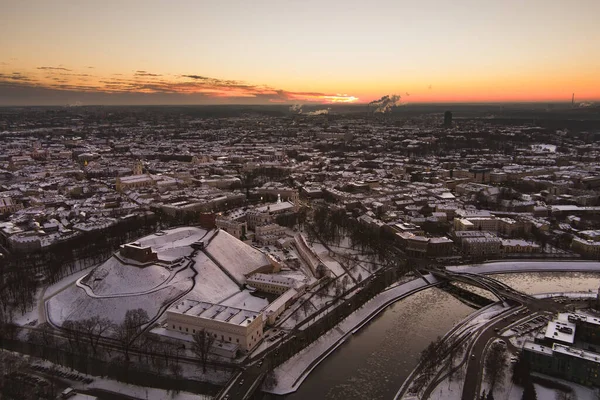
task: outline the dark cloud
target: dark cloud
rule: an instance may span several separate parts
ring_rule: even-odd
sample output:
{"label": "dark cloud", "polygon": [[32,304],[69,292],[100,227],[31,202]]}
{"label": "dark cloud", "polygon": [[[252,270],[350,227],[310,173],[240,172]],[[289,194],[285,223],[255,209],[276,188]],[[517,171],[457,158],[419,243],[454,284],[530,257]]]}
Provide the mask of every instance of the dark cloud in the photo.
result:
{"label": "dark cloud", "polygon": [[135,76],[142,77],[156,77],[163,76],[160,74],[155,74],[146,72],[148,71],[139,70],[135,72]]}
{"label": "dark cloud", "polygon": [[196,75],[182,75],[182,77],[184,77],[196,80],[207,80],[212,79],[207,77]]}
{"label": "dark cloud", "polygon": [[43,66],[41,67],[37,67],[38,70],[48,70],[65,71],[71,71],[73,70],[62,67],[55,67],[47,66]]}
{"label": "dark cloud", "polygon": [[[102,104],[101,100],[114,99],[106,104],[116,104],[115,99],[137,99],[131,104],[145,104],[151,99],[158,99],[165,95],[172,104],[207,104],[211,102],[218,104],[225,104],[229,102],[255,104],[295,102],[316,103],[344,101],[357,101],[353,96],[315,92],[292,92],[263,85],[252,85],[242,81],[213,78],[193,74],[177,75],[173,78],[168,78],[142,70],[136,70],[133,75],[114,74],[107,76],[73,73],[62,67],[39,67],[38,69],[47,71],[44,81],[35,81],[28,77],[19,73],[12,75],[0,75],[0,85],[16,87],[20,85],[24,92],[36,89],[44,89],[47,96],[54,95],[58,100],[67,97],[59,92],[88,93],[85,104]],[[98,103],[88,100],[93,97],[98,99]],[[74,79],[80,77],[86,78],[84,84],[83,79]]]}
{"label": "dark cloud", "polygon": [[11,74],[0,74],[0,81],[17,82],[33,82],[32,78],[23,74],[19,72],[14,72]]}

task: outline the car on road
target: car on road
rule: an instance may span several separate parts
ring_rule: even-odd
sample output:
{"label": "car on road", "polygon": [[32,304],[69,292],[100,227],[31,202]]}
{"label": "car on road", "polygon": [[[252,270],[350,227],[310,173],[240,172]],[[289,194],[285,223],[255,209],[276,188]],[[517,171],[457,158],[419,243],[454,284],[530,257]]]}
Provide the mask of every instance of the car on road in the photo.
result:
{"label": "car on road", "polygon": [[60,397],[60,398],[65,399],[72,397],[74,397],[77,393],[72,387],[68,387],[68,388],[62,391]]}
{"label": "car on road", "polygon": [[497,327],[495,328],[494,329],[495,332],[499,332],[500,329]]}
{"label": "car on road", "polygon": [[475,354],[471,354],[471,359],[475,359],[476,358]]}
{"label": "car on road", "polygon": [[503,340],[499,340],[498,343],[500,343],[502,345],[506,345],[506,342]]}
{"label": "car on road", "polygon": [[239,382],[239,384],[240,386],[244,384],[244,379],[241,379]]}
{"label": "car on road", "polygon": [[258,362],[258,367],[261,367],[263,363],[263,360],[262,360]]}

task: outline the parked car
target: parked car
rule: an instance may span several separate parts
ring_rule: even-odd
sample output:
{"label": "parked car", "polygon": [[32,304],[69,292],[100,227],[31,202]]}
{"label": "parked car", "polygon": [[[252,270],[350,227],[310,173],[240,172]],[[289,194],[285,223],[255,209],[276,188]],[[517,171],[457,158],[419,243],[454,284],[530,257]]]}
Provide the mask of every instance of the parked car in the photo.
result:
{"label": "parked car", "polygon": [[61,392],[61,396],[59,396],[63,399],[66,399],[74,396],[77,394],[73,388],[71,387],[69,387]]}

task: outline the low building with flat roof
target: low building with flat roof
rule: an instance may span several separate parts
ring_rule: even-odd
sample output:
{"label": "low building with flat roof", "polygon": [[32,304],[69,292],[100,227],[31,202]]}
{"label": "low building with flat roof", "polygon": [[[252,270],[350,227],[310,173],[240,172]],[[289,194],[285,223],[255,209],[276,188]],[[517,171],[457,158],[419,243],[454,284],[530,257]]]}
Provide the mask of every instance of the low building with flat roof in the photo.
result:
{"label": "low building with flat roof", "polygon": [[600,386],[600,354],[557,343],[554,343],[551,347],[528,341],[523,345],[523,357],[529,361],[532,371],[552,376],[574,382],[587,386]]}
{"label": "low building with flat roof", "polygon": [[277,319],[285,310],[289,305],[297,299],[300,294],[296,289],[290,288],[280,296],[276,300],[271,303],[263,310],[263,314],[266,319],[266,323],[270,325],[274,325]]}
{"label": "low building with flat roof", "polygon": [[570,345],[574,344],[575,336],[575,332],[576,328],[575,324],[565,321],[555,320],[557,321],[550,321],[547,326],[545,333],[544,338],[547,343],[560,343]]}
{"label": "low building with flat roof", "polygon": [[166,312],[167,329],[192,335],[202,330],[213,336],[215,340],[227,343],[233,343],[239,345],[241,350],[247,352],[253,349],[263,339],[263,317],[261,313],[238,308],[187,299],[176,302]]}

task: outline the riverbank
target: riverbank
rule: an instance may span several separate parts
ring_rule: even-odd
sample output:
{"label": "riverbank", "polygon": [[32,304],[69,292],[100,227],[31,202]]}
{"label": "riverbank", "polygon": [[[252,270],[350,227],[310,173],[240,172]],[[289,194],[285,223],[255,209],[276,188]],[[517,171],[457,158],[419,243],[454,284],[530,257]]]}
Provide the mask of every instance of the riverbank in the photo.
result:
{"label": "riverbank", "polygon": [[[389,288],[368,303],[318,340],[283,364],[274,371],[277,382],[277,386],[265,391],[276,394],[288,394],[295,396],[302,383],[309,377],[314,369],[328,358],[337,359],[335,350],[347,341],[355,333],[377,315],[385,313],[386,308],[396,301],[406,298],[409,294],[399,296],[378,307],[377,304],[395,288]],[[600,262],[580,261],[555,261],[551,262],[543,261],[503,261],[489,263],[450,267],[467,272],[489,274],[500,274],[512,272],[600,272]],[[313,385],[299,391],[303,396],[312,394],[316,390],[320,393],[324,390],[321,382],[317,389]],[[327,378],[327,382],[333,380],[340,390],[345,385],[341,383],[348,375],[341,375]],[[420,282],[420,290],[414,290],[411,294],[418,292],[426,288],[422,280],[417,279],[397,287],[402,289],[408,284]],[[336,368],[343,368],[344,363],[340,364],[338,359]],[[558,288],[552,288],[548,291],[555,290]],[[376,365],[374,370],[378,370]],[[402,377],[402,382],[406,378]],[[393,389],[396,394],[397,389]]]}
{"label": "riverbank", "polygon": [[351,335],[355,333],[391,304],[403,298],[422,290],[436,285],[440,283],[433,275],[427,275],[423,278],[419,278],[389,289],[379,294],[316,341],[291,358],[273,371],[277,383],[273,388],[263,390],[269,393],[281,395],[292,393],[298,388],[316,366],[341,345]]}

